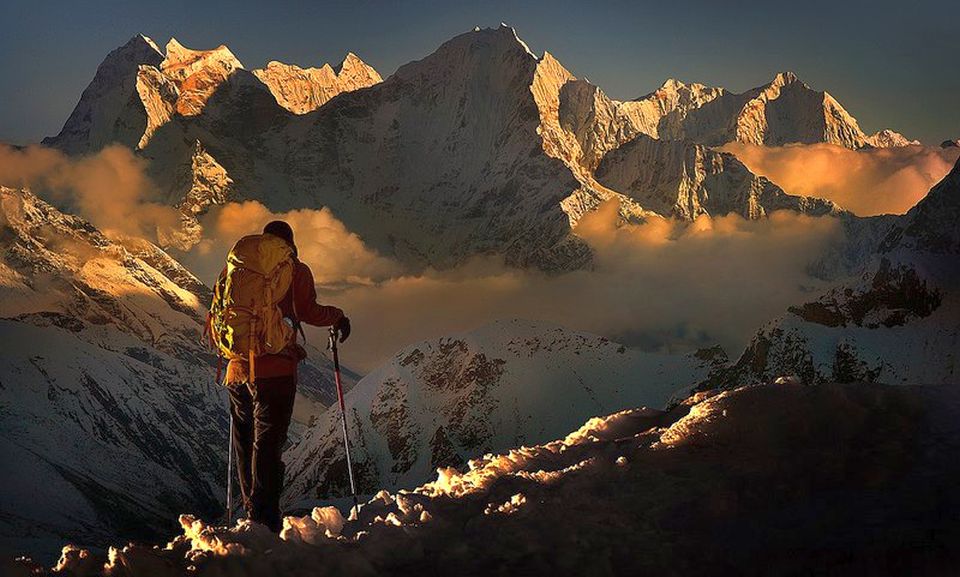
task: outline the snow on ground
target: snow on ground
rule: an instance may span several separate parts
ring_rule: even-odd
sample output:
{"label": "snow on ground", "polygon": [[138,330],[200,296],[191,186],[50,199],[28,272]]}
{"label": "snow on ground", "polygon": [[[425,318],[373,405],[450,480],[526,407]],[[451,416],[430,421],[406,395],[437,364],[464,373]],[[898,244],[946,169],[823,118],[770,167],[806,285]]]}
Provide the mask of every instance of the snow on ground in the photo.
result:
{"label": "snow on ground", "polygon": [[[955,457],[960,446],[960,392],[957,387],[890,387],[877,385],[748,386],[720,393],[701,393],[668,412],[637,408],[590,421],[564,439],[473,460],[465,470],[441,469],[436,480],[412,491],[382,492],[363,505],[358,519],[345,520],[336,508],[318,508],[308,517],[288,517],[280,538],[243,519],[231,528],[212,525],[187,514],[180,517],[183,533],[164,546],[127,545],[111,548],[106,555],[67,546],[57,568],[64,575],[220,575],[585,574],[939,574],[960,559],[955,543],[960,533],[960,499],[951,488],[960,469]],[[27,576],[27,563],[6,566]]]}

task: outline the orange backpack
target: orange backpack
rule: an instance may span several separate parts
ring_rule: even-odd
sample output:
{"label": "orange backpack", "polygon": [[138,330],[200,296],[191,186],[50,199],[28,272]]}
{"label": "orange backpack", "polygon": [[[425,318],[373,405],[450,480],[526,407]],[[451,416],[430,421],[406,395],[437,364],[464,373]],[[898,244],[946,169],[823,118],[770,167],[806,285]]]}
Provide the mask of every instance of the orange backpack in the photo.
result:
{"label": "orange backpack", "polygon": [[296,339],[293,327],[284,320],[279,305],[291,286],[294,268],[293,249],[282,239],[269,233],[242,237],[228,254],[226,266],[216,282],[207,327],[212,341],[221,356],[231,360],[248,359],[250,381],[255,380],[255,356],[280,353]]}

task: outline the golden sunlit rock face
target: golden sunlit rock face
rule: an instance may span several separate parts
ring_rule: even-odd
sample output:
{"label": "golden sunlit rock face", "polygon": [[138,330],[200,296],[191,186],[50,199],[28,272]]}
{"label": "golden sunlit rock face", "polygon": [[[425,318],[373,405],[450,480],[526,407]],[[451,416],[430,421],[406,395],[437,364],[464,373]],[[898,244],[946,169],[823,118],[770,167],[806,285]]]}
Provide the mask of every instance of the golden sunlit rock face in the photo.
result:
{"label": "golden sunlit rock face", "polygon": [[267,85],[279,104],[289,111],[298,114],[304,114],[315,110],[340,93],[368,87],[383,81],[379,73],[352,53],[348,53],[345,60],[335,69],[327,63],[319,68],[301,68],[295,65],[273,61],[269,62],[266,68],[252,71],[258,78]]}
{"label": "golden sunlit rock face", "polygon": [[278,104],[290,112],[301,114],[314,110],[337,95],[382,82],[379,73],[351,52],[335,67],[325,64],[319,68],[304,68],[272,61],[266,68],[247,72],[240,61],[225,44],[208,50],[189,49],[172,37],[162,52],[149,37],[138,35],[109,55],[101,65],[96,76],[61,133],[45,141],[69,153],[91,152],[116,142],[141,150],[147,147],[157,131],[176,116],[195,117],[203,113],[210,99],[229,82],[248,87],[257,85],[275,98]]}
{"label": "golden sunlit rock face", "polygon": [[176,102],[176,111],[183,116],[194,116],[202,111],[207,101],[224,81],[235,71],[244,67],[226,46],[222,45],[212,50],[193,50],[186,48],[173,37],[166,46],[166,57],[159,67],[162,72],[178,84],[179,96]]}

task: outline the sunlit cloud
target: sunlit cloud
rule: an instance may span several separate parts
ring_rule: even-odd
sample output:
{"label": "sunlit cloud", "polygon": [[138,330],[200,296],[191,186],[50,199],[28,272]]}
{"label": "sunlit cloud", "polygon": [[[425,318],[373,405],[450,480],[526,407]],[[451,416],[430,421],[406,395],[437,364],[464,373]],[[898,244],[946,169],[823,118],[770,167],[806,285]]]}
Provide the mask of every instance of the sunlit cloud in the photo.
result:
{"label": "sunlit cloud", "polygon": [[146,163],[126,148],[118,145],[108,147],[95,154],[77,158],[70,157],[52,149],[35,146],[19,149],[0,144],[0,185],[29,188],[46,199],[86,218],[108,235],[137,236],[156,242],[179,226],[180,214],[178,210],[160,202],[160,192],[145,173]]}
{"label": "sunlit cloud", "polygon": [[617,204],[609,202],[583,220],[576,231],[596,252],[596,267],[557,276],[506,267],[495,258],[478,258],[452,270],[403,275],[372,284],[323,293],[330,301],[344,308],[354,320],[356,339],[343,353],[357,368],[368,371],[411,342],[478,327],[495,319],[515,317],[546,321],[611,337],[648,350],[683,351],[720,343],[734,354],[761,324],[805,297],[821,283],[807,274],[806,269],[840,234],[838,220],[779,212],[762,221],[749,221],[737,216],[703,217],[690,224],[656,218],[642,225],[617,226]]}
{"label": "sunlit cloud", "polygon": [[227,252],[241,236],[260,233],[265,224],[273,220],[285,220],[294,230],[300,259],[311,267],[316,282],[323,287],[335,288],[347,285],[364,285],[399,275],[402,269],[397,263],[381,256],[366,246],[357,234],[353,233],[328,209],[301,209],[276,214],[257,201],[245,201],[212,208],[202,219],[203,237],[199,244],[190,251],[181,255],[181,260],[205,282],[212,283],[223,266]]}
{"label": "sunlit cloud", "polygon": [[924,197],[930,188],[948,173],[960,154],[960,149],[954,148],[945,149],[920,146],[860,150],[856,151],[830,144],[790,145],[779,147],[769,147],[738,143],[724,145],[723,150],[734,153],[751,171],[767,177],[791,194],[826,198],[861,216],[904,213]]}

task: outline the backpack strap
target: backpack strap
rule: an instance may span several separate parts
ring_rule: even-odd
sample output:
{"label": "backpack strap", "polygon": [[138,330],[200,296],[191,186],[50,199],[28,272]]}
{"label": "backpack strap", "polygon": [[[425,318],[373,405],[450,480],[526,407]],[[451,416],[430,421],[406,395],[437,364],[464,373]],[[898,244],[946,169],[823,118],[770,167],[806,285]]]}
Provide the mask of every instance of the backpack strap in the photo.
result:
{"label": "backpack strap", "polygon": [[200,339],[200,343],[208,345],[212,342],[212,333],[211,329],[212,317],[212,313],[208,311],[207,313],[203,331]]}
{"label": "backpack strap", "polygon": [[248,382],[252,384],[255,382],[255,354],[254,347],[256,335],[256,316],[252,316],[250,322],[250,327],[248,349],[248,363],[249,369]]}
{"label": "backpack strap", "polygon": [[299,333],[303,340],[303,344],[306,345],[307,339],[297,311],[297,301],[295,292],[296,280],[296,274],[297,266],[300,262],[295,253],[293,259],[293,272],[291,276],[291,283],[289,291],[290,292],[291,304],[294,318],[293,319],[295,330]]}

